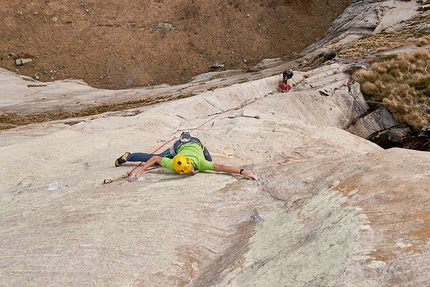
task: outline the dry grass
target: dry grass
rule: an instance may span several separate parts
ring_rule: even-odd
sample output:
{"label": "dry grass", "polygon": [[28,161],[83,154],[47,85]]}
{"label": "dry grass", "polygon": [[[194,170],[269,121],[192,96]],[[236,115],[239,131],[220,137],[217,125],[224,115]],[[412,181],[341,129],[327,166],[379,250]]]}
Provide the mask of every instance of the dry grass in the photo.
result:
{"label": "dry grass", "polygon": [[422,49],[406,55],[393,55],[385,57],[371,63],[369,69],[361,69],[356,71],[352,76],[354,80],[358,81],[361,85],[361,91],[368,101],[379,103],[383,103],[385,107],[391,111],[396,121],[407,124],[417,130],[419,130],[424,126],[430,125],[430,72],[428,67],[430,66],[430,53],[427,49]]}
{"label": "dry grass", "polygon": [[[353,75],[353,79],[360,82],[363,95],[371,102],[382,103],[392,112],[394,117],[398,122],[405,123],[417,130],[430,123],[430,109],[428,108],[430,93],[430,72],[428,68],[430,61],[430,54],[428,50],[424,49],[407,55],[391,55],[372,62],[368,70],[357,70]],[[338,55],[345,57],[364,57],[407,45],[413,45],[420,47],[430,44],[430,30],[426,29],[430,16],[426,15],[411,20],[405,29],[396,32],[365,36],[336,51]]]}
{"label": "dry grass", "polygon": [[307,59],[309,60],[300,67],[304,70],[315,68],[328,62],[335,57],[350,58],[361,58],[408,45],[413,45],[418,47],[422,47],[430,44],[430,31],[427,27],[430,20],[430,15],[416,17],[408,22],[406,28],[396,32],[383,32],[373,35],[367,35],[346,45],[337,47],[328,53],[322,53],[316,56],[312,59]]}
{"label": "dry grass", "polygon": [[[351,45],[346,47],[338,52],[344,57],[363,57],[401,47],[407,45],[414,45],[420,47],[430,44],[430,35],[426,35],[418,37],[411,31],[406,30],[402,31],[393,33],[382,33],[375,35],[369,36],[365,36],[357,40]],[[430,34],[430,31],[424,31],[429,34]]]}
{"label": "dry grass", "polygon": [[420,16],[411,20],[406,28],[400,31],[387,33],[386,31],[375,35],[370,35],[364,36],[337,51],[336,54],[346,58],[355,57],[364,57],[393,49],[407,45],[414,45],[418,47],[422,47],[430,44],[430,30],[426,27],[430,20],[430,15],[425,16]]}
{"label": "dry grass", "polygon": [[[175,100],[194,96],[193,92],[192,93],[181,94],[177,96],[165,97],[157,97],[153,98],[136,100],[113,104],[108,104],[91,107],[75,111],[46,113],[37,113],[20,116],[16,114],[0,114],[0,130],[5,130],[28,124],[52,121],[57,120],[61,120],[98,115],[103,113],[110,112],[141,108],[141,107],[155,104],[166,101]],[[71,121],[70,124],[75,124],[77,121]]]}

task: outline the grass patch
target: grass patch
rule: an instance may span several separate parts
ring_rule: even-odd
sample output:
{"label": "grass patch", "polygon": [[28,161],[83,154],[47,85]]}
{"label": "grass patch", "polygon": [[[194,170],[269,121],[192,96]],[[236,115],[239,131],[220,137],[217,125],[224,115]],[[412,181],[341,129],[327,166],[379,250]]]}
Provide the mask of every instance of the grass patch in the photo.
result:
{"label": "grass patch", "polygon": [[400,31],[392,32],[383,32],[373,35],[367,35],[347,45],[340,50],[335,53],[348,58],[351,57],[362,57],[393,49],[407,45],[413,45],[420,47],[430,44],[430,31],[427,27],[427,25],[430,21],[430,15],[418,16],[407,23],[407,28]]}
{"label": "grass patch", "polygon": [[108,112],[128,110],[159,103],[194,96],[194,93],[187,93],[172,97],[168,97],[164,96],[147,99],[142,99],[112,104],[108,104],[91,107],[75,111],[44,113],[35,113],[22,116],[15,114],[0,114],[0,130],[9,129],[28,124],[37,123],[74,118],[84,117],[97,115]]}
{"label": "grass patch", "polygon": [[430,71],[428,68],[430,65],[430,51],[423,49],[411,53],[407,55],[398,55],[390,57],[385,57],[371,63],[369,69],[361,69],[354,72],[352,78],[360,83],[361,90],[365,98],[369,101],[383,104],[387,109],[391,111],[396,121],[407,124],[416,130],[421,130],[422,127],[429,125],[430,121]]}

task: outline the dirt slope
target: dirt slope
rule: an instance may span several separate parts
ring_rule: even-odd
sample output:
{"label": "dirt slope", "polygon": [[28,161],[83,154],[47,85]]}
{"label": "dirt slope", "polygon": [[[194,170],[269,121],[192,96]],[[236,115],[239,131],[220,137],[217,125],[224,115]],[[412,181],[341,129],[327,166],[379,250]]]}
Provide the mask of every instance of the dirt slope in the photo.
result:
{"label": "dirt slope", "polygon": [[[90,85],[98,88],[119,89],[164,83],[175,84],[186,82],[194,76],[211,70],[210,66],[216,63],[223,65],[225,69],[249,69],[264,58],[291,57],[322,37],[332,22],[352,1],[348,0],[305,1],[293,0],[222,0],[218,1],[190,0],[119,1],[108,0],[104,1],[86,0],[73,1],[27,0],[6,1],[0,0],[0,7],[0,66],[24,75],[47,81],[69,78],[82,79]],[[31,58],[32,62],[17,67],[15,61],[18,57]]]}

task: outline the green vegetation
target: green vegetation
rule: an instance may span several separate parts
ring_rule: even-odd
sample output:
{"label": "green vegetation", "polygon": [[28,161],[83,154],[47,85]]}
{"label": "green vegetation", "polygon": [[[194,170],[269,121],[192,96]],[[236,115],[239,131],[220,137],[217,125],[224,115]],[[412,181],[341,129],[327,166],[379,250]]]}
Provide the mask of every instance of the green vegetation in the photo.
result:
{"label": "green vegetation", "polygon": [[391,111],[396,121],[407,124],[413,128],[419,130],[430,123],[430,71],[428,68],[430,65],[430,51],[423,49],[411,53],[407,55],[392,55],[384,57],[371,63],[369,68],[357,70],[352,76],[354,80],[358,81],[361,85],[361,90],[366,99],[370,101],[383,103],[386,108]]}

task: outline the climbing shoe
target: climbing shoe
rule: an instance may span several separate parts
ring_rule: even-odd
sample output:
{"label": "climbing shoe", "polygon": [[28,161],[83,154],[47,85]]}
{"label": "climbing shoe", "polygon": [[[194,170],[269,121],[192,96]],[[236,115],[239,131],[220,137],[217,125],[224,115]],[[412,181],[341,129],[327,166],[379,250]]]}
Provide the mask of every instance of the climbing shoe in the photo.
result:
{"label": "climbing shoe", "polygon": [[115,161],[115,166],[118,167],[125,163],[127,161],[123,159],[126,158],[130,153],[131,152],[127,152],[124,154]]}

